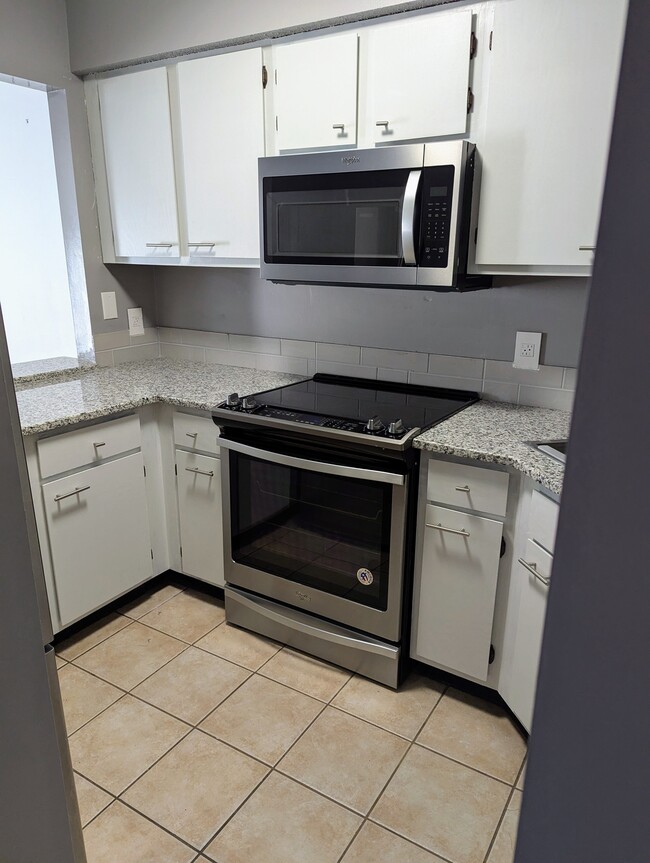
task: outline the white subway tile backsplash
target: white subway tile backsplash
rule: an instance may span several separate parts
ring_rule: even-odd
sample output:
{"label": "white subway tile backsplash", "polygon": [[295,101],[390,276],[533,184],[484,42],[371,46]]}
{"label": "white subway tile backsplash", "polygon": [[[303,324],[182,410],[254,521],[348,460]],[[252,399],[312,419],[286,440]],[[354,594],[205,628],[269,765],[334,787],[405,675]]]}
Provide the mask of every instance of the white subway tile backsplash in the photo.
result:
{"label": "white subway tile backsplash", "polygon": [[281,339],[281,354],[286,356],[299,357],[310,359],[314,359],[316,355],[316,347],[315,342],[298,340],[285,339]]}
{"label": "white subway tile backsplash", "polygon": [[308,375],[308,362],[307,358],[293,357],[286,357],[274,355],[260,354],[256,354],[256,368],[262,370],[276,371],[304,375]]}
{"label": "white subway tile backsplash", "polygon": [[441,355],[429,354],[428,359],[428,369],[424,369],[430,374],[475,379],[482,379],[484,371],[484,359]]}
{"label": "white subway tile backsplash", "polygon": [[358,377],[372,379],[376,379],[377,375],[377,369],[373,367],[349,364],[340,362],[327,361],[319,359],[316,360],[316,371],[333,374]]}
{"label": "white subway tile backsplash", "polygon": [[317,360],[330,361],[340,363],[359,364],[361,357],[361,348],[357,346],[342,345],[327,343],[316,343],[316,354]]}
{"label": "white subway tile backsplash", "polygon": [[113,354],[112,350],[102,350],[95,352],[95,361],[98,367],[113,367]]}
{"label": "white subway tile backsplash", "polygon": [[561,387],[564,371],[563,367],[542,366],[537,370],[527,370],[513,368],[512,363],[501,361],[485,360],[485,379],[505,381],[542,387]]}
{"label": "white subway tile backsplash", "polygon": [[279,338],[271,338],[242,335],[236,335],[230,334],[229,339],[229,345],[232,350],[247,351],[270,354],[280,354],[281,351]]}
{"label": "white subway tile backsplash", "polygon": [[149,327],[145,327],[143,335],[130,335],[130,345],[132,346],[151,343],[158,342],[158,333],[157,328]]}
{"label": "white subway tile backsplash", "polygon": [[504,382],[496,381],[484,380],[483,383],[482,397],[486,399],[517,404],[518,400],[519,385],[515,383]]}
{"label": "white subway tile backsplash", "polygon": [[161,343],[160,349],[162,357],[172,359],[199,362],[205,362],[205,349],[201,347],[187,346],[179,344]]}
{"label": "white subway tile backsplash", "polygon": [[107,333],[97,333],[93,335],[95,352],[111,350],[115,348],[128,347],[131,343],[128,330],[123,330]]}
{"label": "white subway tile backsplash", "polygon": [[257,355],[250,352],[241,352],[230,350],[226,350],[207,348],[205,350],[205,358],[206,362],[250,368],[256,368],[256,361]]}
{"label": "white subway tile backsplash", "polygon": [[230,346],[228,334],[205,331],[191,330],[184,330],[182,336],[183,344],[219,349],[229,349]]}
{"label": "white subway tile backsplash", "polygon": [[183,330],[178,328],[159,327],[158,330],[159,338],[160,342],[164,342],[178,344],[182,343]]}
{"label": "white subway tile backsplash", "polygon": [[149,344],[138,345],[122,348],[113,349],[113,360],[115,365],[125,362],[140,361],[150,359],[156,359],[159,355],[159,344],[157,342]]}
{"label": "white subway tile backsplash", "polygon": [[574,392],[570,390],[564,390],[558,389],[527,386],[521,385],[519,388],[519,403],[523,405],[535,406],[568,411],[572,411],[574,396]]}
{"label": "white subway tile backsplash", "polygon": [[428,359],[427,354],[422,353],[392,350],[387,349],[363,347],[361,355],[361,361],[363,365],[405,370],[419,371],[423,372],[427,370],[427,365]]}
{"label": "white subway tile backsplash", "polygon": [[417,384],[427,386],[460,389],[480,392],[482,387],[482,381],[479,377],[475,379],[471,378],[427,374],[427,373],[409,372],[409,383]]}
{"label": "white subway tile backsplash", "polygon": [[577,381],[577,369],[571,368],[565,368],[564,373],[563,388],[570,390],[575,390]]}
{"label": "white subway tile backsplash", "polygon": [[396,369],[388,369],[379,367],[377,370],[377,378],[380,380],[402,383],[408,383],[408,371]]}

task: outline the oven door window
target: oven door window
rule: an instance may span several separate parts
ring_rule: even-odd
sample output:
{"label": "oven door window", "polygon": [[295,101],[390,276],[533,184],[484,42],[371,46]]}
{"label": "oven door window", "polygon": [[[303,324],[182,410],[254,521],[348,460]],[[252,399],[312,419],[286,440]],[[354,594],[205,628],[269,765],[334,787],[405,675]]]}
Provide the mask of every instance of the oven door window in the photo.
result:
{"label": "oven door window", "polygon": [[267,263],[321,264],[355,266],[401,266],[403,262],[401,231],[402,207],[409,170],[363,172],[263,178],[265,244],[264,258]]}
{"label": "oven door window", "polygon": [[329,475],[285,466],[231,452],[231,523],[232,557],[237,563],[379,610],[387,609],[392,488],[389,484]]}

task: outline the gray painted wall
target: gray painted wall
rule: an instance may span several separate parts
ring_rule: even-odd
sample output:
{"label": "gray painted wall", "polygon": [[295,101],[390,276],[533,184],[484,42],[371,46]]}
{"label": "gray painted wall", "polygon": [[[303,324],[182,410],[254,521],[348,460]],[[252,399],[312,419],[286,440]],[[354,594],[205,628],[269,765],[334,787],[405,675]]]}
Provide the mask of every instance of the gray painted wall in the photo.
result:
{"label": "gray painted wall", "polygon": [[[148,325],[152,325],[154,309],[152,273],[145,267],[126,266],[107,268],[102,262],[100,242],[96,213],[94,186],[88,127],[82,81],[70,73],[65,0],[0,0],[0,73],[48,84],[66,91],[77,203],[92,326],[96,333],[127,329],[126,308],[141,305]],[[100,297],[101,291],[115,291],[117,295],[119,319],[103,321]]]}
{"label": "gray painted wall", "polygon": [[587,279],[567,278],[529,280],[499,279],[493,289],[462,294],[382,289],[276,285],[260,279],[258,270],[228,270],[156,268],[157,322],[162,326],[319,341],[512,361],[516,330],[547,333],[542,360],[547,365],[577,367],[587,297]]}

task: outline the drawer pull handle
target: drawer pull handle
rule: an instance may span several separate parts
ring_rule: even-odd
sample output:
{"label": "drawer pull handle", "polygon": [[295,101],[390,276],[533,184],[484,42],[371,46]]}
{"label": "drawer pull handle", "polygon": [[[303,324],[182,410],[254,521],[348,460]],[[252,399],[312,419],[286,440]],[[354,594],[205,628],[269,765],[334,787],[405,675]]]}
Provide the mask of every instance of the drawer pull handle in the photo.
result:
{"label": "drawer pull handle", "polygon": [[145,248],[172,248],[177,243],[169,242],[162,242],[158,243],[145,243]]}
{"label": "drawer pull handle", "polygon": [[592,245],[587,245],[585,246],[580,246],[578,247],[580,251],[595,251],[596,247]]}
{"label": "drawer pull handle", "polygon": [[376,124],[377,127],[384,127],[384,130],[387,131],[389,125],[389,121],[377,121]]}
{"label": "drawer pull handle", "polygon": [[218,244],[215,242],[206,241],[202,242],[188,242],[188,246],[197,247],[208,247],[213,248]]}
{"label": "drawer pull handle", "polygon": [[106,442],[95,442],[94,441],[93,446],[95,449],[102,447],[106,445]]}
{"label": "drawer pull handle", "polygon": [[427,527],[436,529],[441,531],[463,536],[463,537],[468,538],[470,537],[470,532],[464,529],[454,529],[442,526],[441,524],[429,524],[427,521],[426,525]]}
{"label": "drawer pull handle", "polygon": [[194,439],[198,436],[198,432],[193,432],[195,433],[186,433],[186,437],[187,436]]}
{"label": "drawer pull handle", "polygon": [[518,561],[528,572],[535,576],[535,578],[547,587],[550,583],[550,577],[546,577],[542,575],[537,570],[537,564],[533,562],[532,563],[526,562],[523,558],[519,558]]}
{"label": "drawer pull handle", "polygon": [[471,489],[468,485],[464,485],[466,486],[456,486],[455,489],[456,491],[461,492],[470,493]]}
{"label": "drawer pull handle", "polygon": [[186,471],[191,472],[195,474],[199,474],[210,477],[214,477],[214,471],[205,471],[195,467],[185,467]]}
{"label": "drawer pull handle", "polygon": [[90,485],[79,487],[75,488],[74,490],[64,494],[56,495],[53,501],[58,502],[69,497],[73,496],[90,489]]}
{"label": "drawer pull handle", "polygon": [[345,128],[345,124],[339,123],[341,124],[336,123],[338,124],[333,124],[332,129],[335,130],[339,130],[342,135],[343,133]]}

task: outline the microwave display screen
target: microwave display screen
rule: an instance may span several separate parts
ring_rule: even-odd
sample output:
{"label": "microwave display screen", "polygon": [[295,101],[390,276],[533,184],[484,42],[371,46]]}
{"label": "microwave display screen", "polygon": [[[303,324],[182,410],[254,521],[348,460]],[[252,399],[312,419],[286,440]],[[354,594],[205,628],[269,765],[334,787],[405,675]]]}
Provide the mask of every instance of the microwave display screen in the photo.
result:
{"label": "microwave display screen", "polygon": [[430,197],[447,197],[448,191],[448,186],[431,186],[430,189]]}

